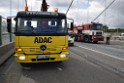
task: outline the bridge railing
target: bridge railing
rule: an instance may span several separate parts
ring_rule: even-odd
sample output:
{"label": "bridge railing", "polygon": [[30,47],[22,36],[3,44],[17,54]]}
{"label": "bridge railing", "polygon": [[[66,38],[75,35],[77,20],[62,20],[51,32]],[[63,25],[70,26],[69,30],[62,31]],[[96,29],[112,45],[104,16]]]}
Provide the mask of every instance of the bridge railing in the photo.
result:
{"label": "bridge railing", "polygon": [[[10,57],[14,52],[14,34],[8,33],[7,30],[7,19],[1,16],[0,17],[0,65]],[[12,30],[13,32],[14,28],[12,25]]]}
{"label": "bridge railing", "polygon": [[[7,32],[7,19],[1,16],[0,17],[0,46],[3,45],[5,45],[13,41],[14,41],[14,34],[11,34]],[[12,32],[14,29],[14,27],[12,27]]]}

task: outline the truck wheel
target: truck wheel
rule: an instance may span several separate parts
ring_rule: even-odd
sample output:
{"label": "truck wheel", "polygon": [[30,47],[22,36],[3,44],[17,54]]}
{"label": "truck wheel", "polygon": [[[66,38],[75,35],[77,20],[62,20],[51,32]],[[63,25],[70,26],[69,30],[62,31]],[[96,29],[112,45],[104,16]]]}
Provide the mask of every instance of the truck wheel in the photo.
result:
{"label": "truck wheel", "polygon": [[88,43],[89,42],[89,38],[87,37],[85,37],[84,40],[84,42]]}

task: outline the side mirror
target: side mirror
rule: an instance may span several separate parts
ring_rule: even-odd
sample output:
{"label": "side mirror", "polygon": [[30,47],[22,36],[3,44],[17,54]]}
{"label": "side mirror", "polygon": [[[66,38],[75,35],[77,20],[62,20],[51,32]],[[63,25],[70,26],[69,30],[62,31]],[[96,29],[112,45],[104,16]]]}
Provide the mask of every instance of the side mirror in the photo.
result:
{"label": "side mirror", "polygon": [[10,34],[11,32],[11,24],[12,26],[11,22],[11,18],[7,18],[7,29]]}
{"label": "side mirror", "polygon": [[73,30],[74,24],[72,21],[70,25],[70,30]]}

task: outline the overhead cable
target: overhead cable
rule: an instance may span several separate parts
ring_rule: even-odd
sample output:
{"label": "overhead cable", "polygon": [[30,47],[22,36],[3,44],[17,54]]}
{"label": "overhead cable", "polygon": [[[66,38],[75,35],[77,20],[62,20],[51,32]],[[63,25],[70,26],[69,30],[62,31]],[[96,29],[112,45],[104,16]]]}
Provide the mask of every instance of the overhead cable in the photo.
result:
{"label": "overhead cable", "polygon": [[94,19],[92,20],[95,21],[97,19],[109,8],[116,0],[113,0],[101,13]]}
{"label": "overhead cable", "polygon": [[67,12],[66,10],[66,14],[67,16],[68,12],[70,9],[74,1],[75,0],[72,0],[69,6]]}

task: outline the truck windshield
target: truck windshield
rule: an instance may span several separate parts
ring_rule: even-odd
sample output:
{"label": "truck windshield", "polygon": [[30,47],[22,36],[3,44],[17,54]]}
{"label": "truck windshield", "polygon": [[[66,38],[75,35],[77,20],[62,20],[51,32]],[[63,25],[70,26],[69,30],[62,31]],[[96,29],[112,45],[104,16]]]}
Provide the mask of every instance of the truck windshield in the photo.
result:
{"label": "truck windshield", "polygon": [[94,24],[92,28],[94,29],[92,30],[102,30],[103,26],[102,24]]}
{"label": "truck windshield", "polygon": [[42,35],[40,36],[45,35],[47,35],[45,36],[50,35],[66,35],[67,33],[67,26],[66,19],[62,19],[58,18],[60,19],[54,18],[18,18],[16,31],[16,35],[20,35],[24,36],[28,35],[30,36],[34,36],[39,35],[37,36]]}

